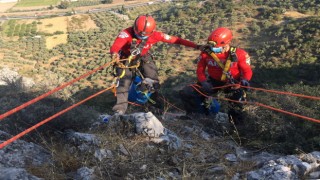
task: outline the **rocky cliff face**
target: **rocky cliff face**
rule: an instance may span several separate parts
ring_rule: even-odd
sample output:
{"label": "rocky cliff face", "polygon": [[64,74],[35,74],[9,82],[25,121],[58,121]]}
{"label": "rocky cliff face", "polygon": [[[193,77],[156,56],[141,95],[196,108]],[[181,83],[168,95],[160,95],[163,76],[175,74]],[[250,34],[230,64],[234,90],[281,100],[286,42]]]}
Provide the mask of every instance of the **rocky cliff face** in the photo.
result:
{"label": "rocky cliff face", "polygon": [[[214,117],[203,119],[212,122],[215,126],[215,133],[207,131],[197,119],[182,122],[177,118],[177,114],[166,114],[159,118],[150,113],[136,113],[119,117],[114,117],[103,115],[93,123],[90,129],[91,133],[74,131],[70,129],[59,134],[59,152],[55,152],[57,148],[45,148],[30,142],[19,140],[0,150],[0,179],[16,179],[22,177],[29,179],[51,178],[33,170],[36,167],[43,166],[47,167],[62,162],[57,162],[57,156],[69,155],[69,166],[72,158],[77,158],[77,167],[64,172],[64,177],[76,179],[178,179],[186,178],[207,179],[308,179],[320,178],[320,152],[304,153],[293,155],[277,155],[262,151],[249,150],[242,147],[235,141],[218,134],[232,130],[225,115],[221,113]],[[0,130],[0,143],[12,136]],[[102,119],[106,117],[110,118],[106,124]]]}
{"label": "rocky cliff face", "polygon": [[26,89],[30,88],[35,85],[35,82],[30,78],[20,76],[17,72],[11,69],[7,68],[3,68],[1,69],[0,70],[0,85],[3,85],[15,87],[18,89]]}

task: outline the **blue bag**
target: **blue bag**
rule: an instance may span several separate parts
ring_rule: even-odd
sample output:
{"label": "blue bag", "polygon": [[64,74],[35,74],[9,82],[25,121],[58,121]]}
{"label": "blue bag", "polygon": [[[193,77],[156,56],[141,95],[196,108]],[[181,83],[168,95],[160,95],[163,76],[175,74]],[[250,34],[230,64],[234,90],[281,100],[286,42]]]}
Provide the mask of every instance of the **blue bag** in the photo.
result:
{"label": "blue bag", "polygon": [[220,109],[220,105],[218,101],[215,99],[214,98],[210,104],[209,109],[209,113],[213,113],[214,114],[218,113]]}
{"label": "blue bag", "polygon": [[200,97],[194,99],[195,104],[197,104],[197,107],[195,107],[194,112],[202,114],[217,114],[220,110],[220,105],[217,99],[212,98],[210,99],[204,99],[204,100]]}
{"label": "blue bag", "polygon": [[152,96],[152,92],[146,91],[148,92],[143,92],[139,90],[139,86],[140,87],[142,82],[142,78],[139,76],[135,76],[135,77],[131,85],[129,90],[128,101],[133,102],[139,104],[144,104],[149,101],[151,94]]}

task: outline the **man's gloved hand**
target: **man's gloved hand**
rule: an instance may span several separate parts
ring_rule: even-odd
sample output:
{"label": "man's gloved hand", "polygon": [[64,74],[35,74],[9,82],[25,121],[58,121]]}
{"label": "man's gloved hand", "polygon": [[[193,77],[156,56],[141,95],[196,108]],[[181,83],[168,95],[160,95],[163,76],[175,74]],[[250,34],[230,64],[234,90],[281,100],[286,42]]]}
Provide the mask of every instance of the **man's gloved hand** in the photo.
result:
{"label": "man's gloved hand", "polygon": [[249,84],[248,80],[244,79],[243,78],[240,82],[241,85],[244,86],[250,87],[250,82]]}
{"label": "man's gloved hand", "polygon": [[210,50],[210,45],[204,44],[206,45],[197,45],[197,48],[195,48],[201,51],[206,52]]}
{"label": "man's gloved hand", "polygon": [[155,92],[155,88],[154,85],[159,82],[150,78],[146,78],[142,81],[142,85],[145,85],[148,91],[153,92]]}
{"label": "man's gloved hand", "polygon": [[203,81],[202,83],[201,81],[202,90],[206,92],[207,93],[212,93],[213,91],[213,89],[211,88],[213,88],[211,84],[209,82],[205,81]]}
{"label": "man's gloved hand", "polygon": [[112,61],[115,61],[115,64],[119,64],[120,62],[120,57],[118,53],[112,53],[111,56]]}

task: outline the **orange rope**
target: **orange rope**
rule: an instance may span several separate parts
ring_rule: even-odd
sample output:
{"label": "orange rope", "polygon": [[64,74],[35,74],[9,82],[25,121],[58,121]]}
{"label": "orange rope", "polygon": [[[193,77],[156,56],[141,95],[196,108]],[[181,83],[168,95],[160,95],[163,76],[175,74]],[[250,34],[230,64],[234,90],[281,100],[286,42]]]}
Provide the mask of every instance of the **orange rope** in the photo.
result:
{"label": "orange rope", "polygon": [[318,123],[320,123],[320,120],[304,116],[290,112],[286,111],[266,105],[261,103],[255,102],[250,102],[246,101],[240,102],[239,101],[226,98],[218,98],[220,99],[233,102],[239,103],[250,104],[259,106],[269,109],[279,112],[293,116],[300,117],[298,118],[306,119],[306,120]]}
{"label": "orange rope", "polygon": [[[238,86],[240,87],[240,85],[234,84],[227,84],[227,85],[215,87],[211,88],[214,90],[215,89],[220,89],[229,87]],[[201,86],[197,84],[192,84],[188,86],[194,86],[200,88]]]}
{"label": "orange rope", "polygon": [[[213,89],[220,89],[234,86],[236,87],[237,85],[240,89],[241,86],[241,88],[245,88],[253,90],[268,92],[279,94],[281,94],[293,96],[299,97],[306,98],[314,100],[320,100],[320,97],[304,95],[302,94],[298,94],[290,92],[286,92],[274,90],[270,90],[262,88],[257,88],[253,87],[243,86],[239,84],[230,84],[226,85],[212,88]],[[200,87],[202,87],[197,84],[193,84],[193,86]]]}
{"label": "orange rope", "polygon": [[136,106],[145,107],[143,105],[139,104],[129,101],[128,102],[128,103]]}
{"label": "orange rope", "polygon": [[[304,116],[290,112],[286,111],[266,105],[261,103],[255,102],[241,101],[241,102],[239,101],[226,98],[221,98],[217,97],[217,99],[219,99],[234,102],[244,104],[249,104],[256,105],[262,107],[279,112],[293,116],[297,117],[310,121],[318,123],[320,123],[320,120]],[[205,97],[211,97],[201,92],[196,86],[192,85],[189,85],[192,87],[199,93]]]}
{"label": "orange rope", "polygon": [[13,114],[30,105],[35,103],[40,100],[62,89],[92,74],[102,69],[111,65],[111,64],[115,62],[113,61],[110,62],[105,64],[104,65],[97,68],[84,74],[79,77],[72,80],[66,83],[59,86],[52,90],[25,103],[8,111],[5,113],[0,115],[0,120],[2,120],[7,117]]}
{"label": "orange rope", "polygon": [[169,102],[165,99],[161,97],[160,97],[163,101],[167,103],[171,106],[177,109],[177,110],[181,110],[179,111],[183,112],[185,111],[177,107],[173,104]]}
{"label": "orange rope", "polygon": [[[101,66],[87,73],[64,84],[63,84],[52,90],[25,103],[5,113],[0,115],[0,120],[1,120],[40,100],[76,82],[104,68],[109,66],[116,61],[112,61]],[[11,143],[30,132],[35,129],[66,112],[83,103],[97,96],[110,89],[115,88],[112,86],[95,94],[63,110],[44,120],[28,129],[24,131],[4,142],[0,144],[0,149],[1,149]],[[294,116],[314,122],[320,123],[320,120],[304,116],[286,111],[269,106],[261,103],[255,102],[249,102],[245,101],[241,102],[233,100],[226,98],[217,98],[224,100],[238,103],[251,104],[259,106],[279,112],[290,115]],[[289,92],[285,92],[273,90],[269,90],[261,88],[256,88],[252,87],[242,86],[238,84],[228,84],[228,85],[217,87],[211,89],[220,89],[228,87],[237,86],[244,88],[269,92],[294,96],[306,98],[316,100],[320,100],[320,97],[309,96],[305,95],[297,94]],[[189,85],[194,88],[197,92],[206,97],[210,97],[203,93],[197,88],[201,87],[197,84]],[[163,98],[162,99],[170,105],[183,112],[183,110],[175,106],[167,101]],[[138,106],[142,106],[142,105],[131,102],[127,102]]]}
{"label": "orange rope", "polygon": [[210,96],[203,93],[194,85],[189,85],[197,91],[197,92],[205,97],[210,97]]}
{"label": "orange rope", "polygon": [[244,86],[240,86],[243,88],[251,89],[256,90],[268,92],[280,94],[283,94],[293,96],[299,97],[306,98],[314,100],[320,100],[320,97],[310,96],[299,94],[292,93],[290,92],[286,92],[273,90],[269,90],[261,88],[250,87]]}
{"label": "orange rope", "polygon": [[113,88],[113,86],[110,87],[105,89],[95,94],[90,96],[83,100],[61,111],[44,120],[37,124],[29,128],[13,137],[8,140],[1,143],[0,145],[0,149],[1,149],[13,142],[37,128],[48,122],[57,117],[67,112],[76,107],[93,98]]}

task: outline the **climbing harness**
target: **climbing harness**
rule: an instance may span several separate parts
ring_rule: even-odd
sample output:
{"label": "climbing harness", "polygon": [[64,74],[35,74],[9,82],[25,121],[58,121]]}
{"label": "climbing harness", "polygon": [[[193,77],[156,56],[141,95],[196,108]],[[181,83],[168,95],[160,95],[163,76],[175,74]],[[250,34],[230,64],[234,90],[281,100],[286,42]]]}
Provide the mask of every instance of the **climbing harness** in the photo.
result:
{"label": "climbing harness", "polygon": [[217,53],[219,49],[222,51],[222,48],[218,48],[214,48],[214,44],[217,44],[213,41],[209,41],[208,44],[211,45],[209,49],[206,50],[206,51],[215,61],[223,71],[221,78],[221,81],[225,81],[227,79],[233,83],[233,79],[230,72],[231,63],[234,62],[238,61],[237,57],[235,51],[236,53],[236,48],[231,46],[230,49],[230,53],[227,59],[225,64],[222,63],[220,59],[219,59],[215,53]]}
{"label": "climbing harness", "polygon": [[[132,65],[132,60],[136,59],[141,53],[143,48],[146,43],[147,39],[142,40],[140,44],[138,46],[137,43],[137,39],[135,38],[133,38],[131,43],[130,50],[130,55],[127,59],[123,59],[119,61],[121,62],[115,64],[114,66],[114,71],[113,73],[114,79],[112,85],[113,83],[114,87],[112,90],[116,97],[116,89],[119,85],[119,83],[120,79],[124,77],[127,68],[128,69],[134,69],[139,73],[141,77],[143,77],[141,73],[138,69],[138,68],[140,65],[140,61],[136,61],[136,64]],[[116,71],[117,71],[117,68],[115,68],[116,65],[118,68],[122,69],[122,71],[119,75]],[[128,61],[129,62],[124,62],[124,61]]]}
{"label": "climbing harness", "polygon": [[[113,91],[116,97],[116,87],[118,87],[120,79],[124,77],[125,75],[126,69],[129,69],[133,71],[135,75],[131,84],[129,90],[128,100],[135,103],[140,104],[144,104],[149,101],[153,104],[156,104],[156,102],[150,98],[152,94],[156,91],[153,87],[153,83],[156,83],[156,81],[149,78],[145,78],[139,69],[139,68],[141,64],[141,60],[138,58],[141,58],[141,54],[142,50],[146,43],[147,39],[142,39],[141,43],[137,45],[137,39],[133,38],[131,43],[130,50],[130,56],[126,59],[122,59],[122,61],[128,61],[123,63],[122,62],[117,64],[118,68],[122,69],[122,70],[120,74],[121,75],[115,76],[114,81],[115,89],[114,87]],[[136,59],[140,60],[136,60],[134,64],[131,62]],[[113,74],[117,74],[116,72]]]}

